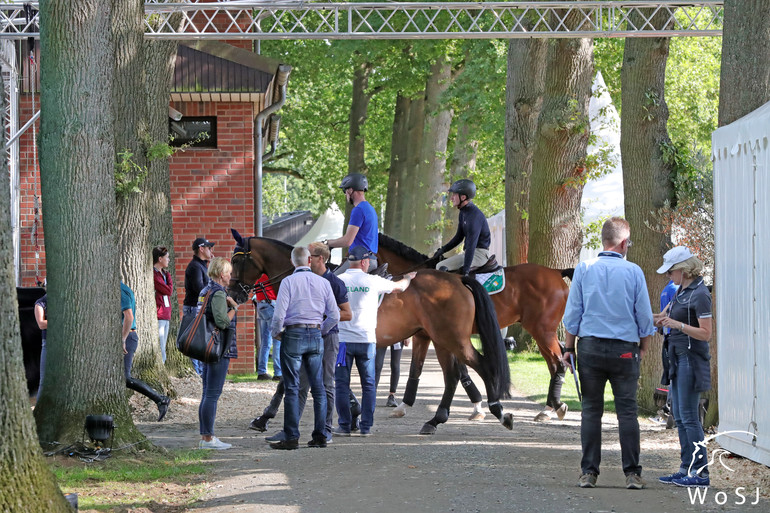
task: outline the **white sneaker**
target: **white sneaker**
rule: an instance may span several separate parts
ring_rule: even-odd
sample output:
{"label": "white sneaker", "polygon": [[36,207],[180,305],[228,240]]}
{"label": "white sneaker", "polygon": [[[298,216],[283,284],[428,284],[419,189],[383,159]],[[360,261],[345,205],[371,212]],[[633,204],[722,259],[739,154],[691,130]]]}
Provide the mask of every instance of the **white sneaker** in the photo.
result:
{"label": "white sneaker", "polygon": [[230,449],[233,445],[223,442],[213,435],[210,441],[200,440],[199,445],[199,449],[204,449],[223,450]]}

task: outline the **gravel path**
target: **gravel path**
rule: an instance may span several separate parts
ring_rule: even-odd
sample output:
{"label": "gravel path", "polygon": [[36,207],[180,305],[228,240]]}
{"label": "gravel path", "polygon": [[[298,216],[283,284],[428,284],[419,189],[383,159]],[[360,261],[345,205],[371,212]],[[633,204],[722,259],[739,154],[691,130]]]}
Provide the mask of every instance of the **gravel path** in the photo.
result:
{"label": "gravel path", "polygon": [[[472,409],[460,386],[449,420],[434,436],[417,435],[423,423],[433,416],[443,390],[442,373],[432,352],[426,362],[416,404],[403,419],[387,418],[392,409],[384,407],[385,394],[379,393],[372,437],[338,437],[325,449],[311,449],[304,446],[311,433],[312,409],[309,403],[301,425],[301,448],[294,451],[274,451],[264,441],[264,435],[245,428],[267,403],[274,388],[273,383],[228,384],[218,406],[217,435],[235,447],[211,455],[216,467],[206,499],[191,511],[210,513],[249,511],[285,513],[341,513],[482,512],[486,513],[531,512],[599,512],[770,511],[766,481],[745,484],[746,504],[736,505],[735,482],[716,477],[703,504],[692,505],[687,490],[657,483],[656,477],[675,469],[679,455],[676,433],[642,420],[642,462],[648,487],[640,491],[625,490],[614,415],[605,415],[602,474],[597,488],[588,490],[576,488],[580,462],[579,413],[568,413],[564,421],[532,422],[540,407],[516,394],[503,405],[516,416],[513,431],[505,430],[490,413],[481,423],[466,420]],[[180,399],[173,403],[168,422],[137,422],[141,430],[158,445],[177,448],[197,446],[197,403],[200,385],[191,378],[179,384]],[[278,418],[271,422],[267,435],[281,429],[282,415],[279,411]],[[407,348],[403,359],[402,380],[404,384],[411,353]],[[719,505],[714,494],[721,489],[725,494],[726,505]],[[761,494],[758,504],[751,506],[757,486]],[[386,364],[381,383],[388,383]],[[147,408],[146,419],[151,419],[152,410]],[[139,405],[138,419],[145,418]]]}

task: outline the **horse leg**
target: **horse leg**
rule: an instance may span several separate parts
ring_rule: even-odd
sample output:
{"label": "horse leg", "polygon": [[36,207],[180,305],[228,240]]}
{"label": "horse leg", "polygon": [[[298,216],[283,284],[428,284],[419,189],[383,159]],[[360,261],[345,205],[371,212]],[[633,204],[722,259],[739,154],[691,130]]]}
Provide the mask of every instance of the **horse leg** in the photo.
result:
{"label": "horse leg", "polygon": [[473,405],[473,411],[468,420],[475,421],[480,421],[486,418],[481,406],[482,398],[481,393],[473,382],[468,373],[467,366],[464,364],[458,363],[460,375],[460,382]]}
{"label": "horse leg", "polygon": [[402,401],[392,412],[388,417],[395,418],[405,417],[407,407],[412,407],[414,403],[421,373],[423,368],[430,342],[430,340],[425,333],[418,333],[412,336],[412,357],[409,376],[405,389]]}
{"label": "horse leg", "polygon": [[533,335],[538,344],[538,347],[548,367],[551,377],[549,384],[546,406],[542,411],[537,414],[534,420],[539,422],[551,420],[554,414],[556,415],[559,420],[563,420],[568,410],[568,405],[560,400],[561,392],[565,377],[565,367],[560,358],[561,352],[561,347],[556,336],[555,332],[548,333],[542,332],[538,333],[536,329]]}
{"label": "horse leg", "polygon": [[444,423],[448,420],[450,407],[456,390],[460,375],[460,371],[457,360],[454,355],[442,349],[436,348],[436,354],[443,371],[445,387],[443,395],[435,415],[432,419],[425,423],[420,431],[420,435],[430,435],[435,434],[438,425]]}

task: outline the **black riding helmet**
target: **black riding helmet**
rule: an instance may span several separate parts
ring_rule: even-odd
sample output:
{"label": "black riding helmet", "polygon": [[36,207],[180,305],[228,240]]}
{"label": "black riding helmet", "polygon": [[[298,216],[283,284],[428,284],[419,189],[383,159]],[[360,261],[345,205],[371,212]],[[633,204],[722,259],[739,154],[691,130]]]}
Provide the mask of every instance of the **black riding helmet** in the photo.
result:
{"label": "black riding helmet", "polygon": [[472,180],[468,179],[461,179],[456,181],[452,184],[448,190],[451,193],[456,193],[459,195],[465,195],[469,201],[471,199],[476,195],[476,186]]}
{"label": "black riding helmet", "polygon": [[357,173],[352,173],[343,178],[339,188],[343,190],[343,191],[349,188],[352,188],[357,191],[368,191],[368,182],[367,178],[363,174]]}

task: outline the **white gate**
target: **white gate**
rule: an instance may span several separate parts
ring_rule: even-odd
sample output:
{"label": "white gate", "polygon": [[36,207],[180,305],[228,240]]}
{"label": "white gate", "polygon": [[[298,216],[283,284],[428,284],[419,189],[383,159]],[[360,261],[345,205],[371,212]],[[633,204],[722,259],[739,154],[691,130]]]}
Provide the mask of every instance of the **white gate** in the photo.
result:
{"label": "white gate", "polygon": [[715,285],[714,289],[718,356],[719,431],[747,431],[755,434],[756,438],[729,434],[719,437],[718,441],[725,449],[770,466],[770,381],[770,200],[770,102],[748,115],[715,131],[712,136],[714,171],[714,196],[716,251]]}

